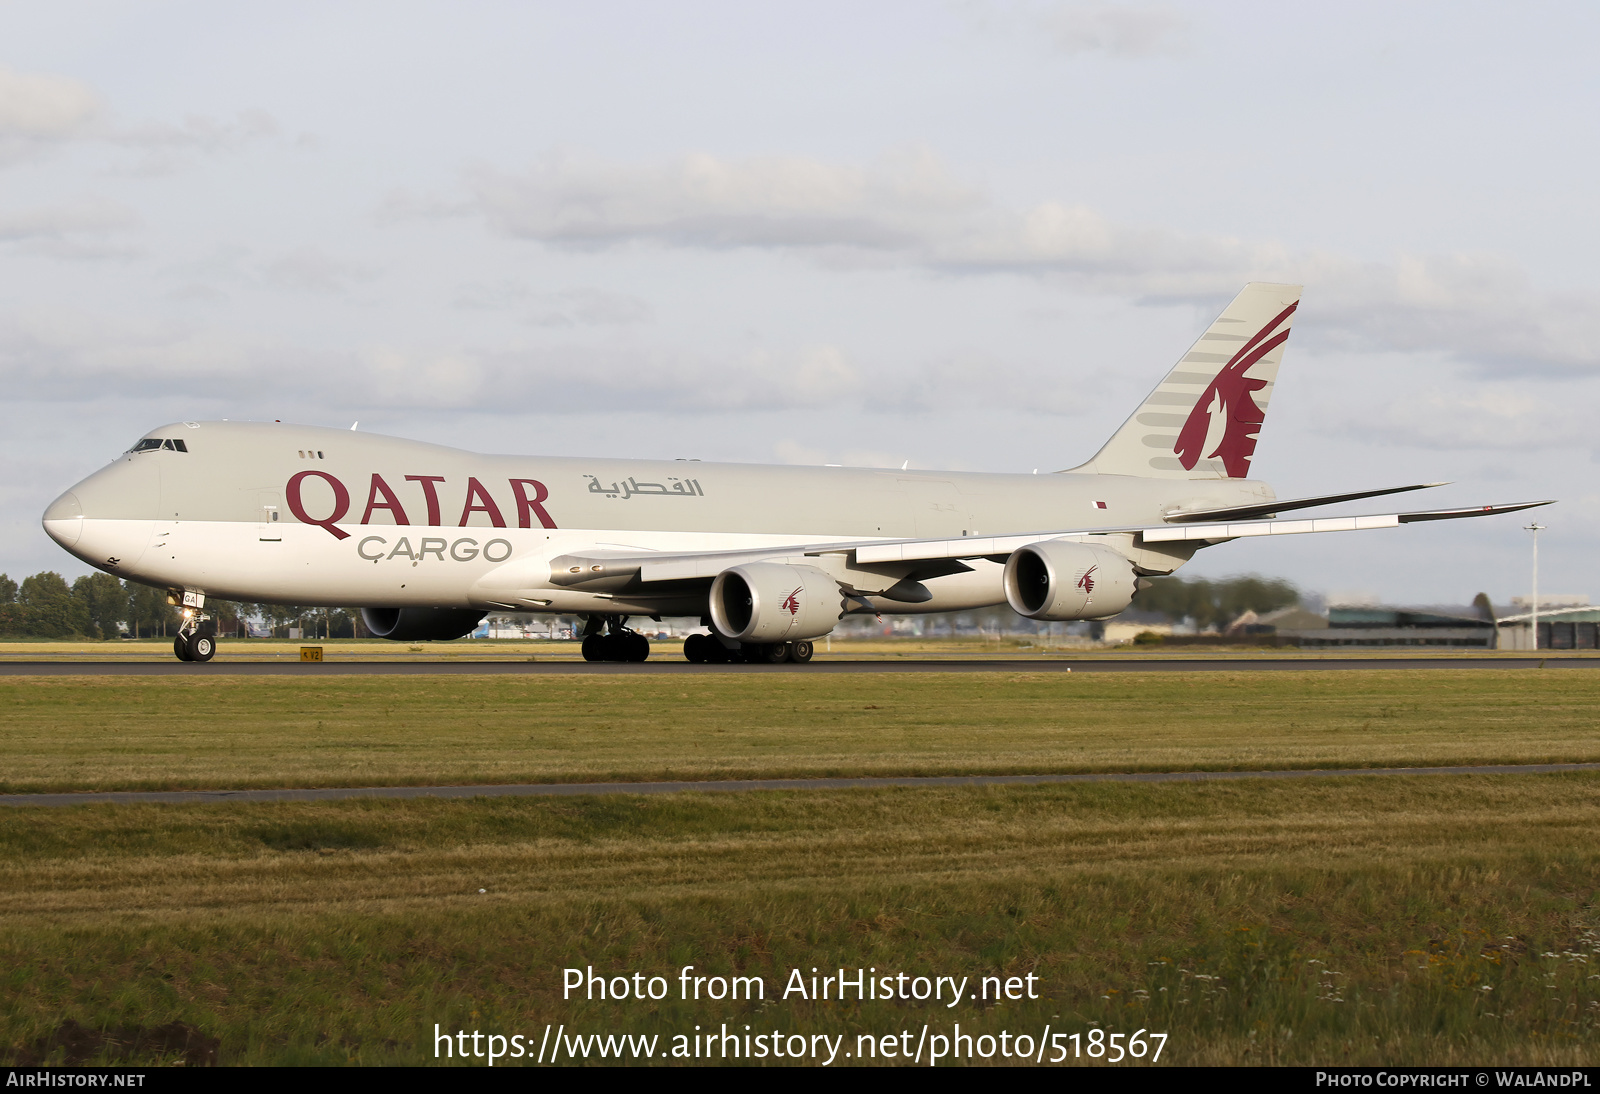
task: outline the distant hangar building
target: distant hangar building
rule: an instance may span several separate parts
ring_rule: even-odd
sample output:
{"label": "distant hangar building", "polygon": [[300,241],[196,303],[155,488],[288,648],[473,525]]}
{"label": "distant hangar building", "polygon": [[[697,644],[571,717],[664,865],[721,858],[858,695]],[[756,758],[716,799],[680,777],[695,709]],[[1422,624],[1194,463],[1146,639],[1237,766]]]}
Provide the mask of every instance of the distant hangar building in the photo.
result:
{"label": "distant hangar building", "polygon": [[1590,606],[1588,596],[1566,595],[1540,597],[1537,648],[1533,643],[1531,629],[1532,617],[1531,604],[1528,598],[1513,598],[1512,613],[1497,618],[1498,648],[1510,650],[1550,649],[1555,650],[1600,650],[1600,608]]}
{"label": "distant hangar building", "polygon": [[[1418,608],[1368,606],[1331,608],[1325,617],[1294,608],[1262,617],[1248,628],[1251,632],[1275,634],[1282,643],[1309,647],[1450,647],[1468,649],[1533,650],[1531,605],[1527,598],[1514,598],[1509,609],[1497,608],[1481,593],[1469,608],[1430,607]],[[1590,606],[1586,595],[1555,595],[1540,598],[1537,649],[1600,650],[1600,607]]]}
{"label": "distant hangar building", "polygon": [[1306,626],[1305,612],[1296,613],[1302,618],[1284,621],[1300,625],[1276,628],[1277,636],[1304,648],[1394,646],[1448,647],[1487,649],[1496,647],[1496,626],[1493,617],[1469,610],[1363,607],[1332,607],[1318,626]]}

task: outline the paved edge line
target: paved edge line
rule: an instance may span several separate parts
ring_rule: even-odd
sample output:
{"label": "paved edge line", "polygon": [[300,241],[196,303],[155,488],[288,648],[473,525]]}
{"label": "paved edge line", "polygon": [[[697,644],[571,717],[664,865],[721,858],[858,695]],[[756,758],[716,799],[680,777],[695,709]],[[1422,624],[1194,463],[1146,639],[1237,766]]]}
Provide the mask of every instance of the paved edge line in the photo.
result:
{"label": "paved edge line", "polygon": [[970,776],[931,776],[717,780],[673,782],[518,784],[459,786],[272,789],[200,791],[104,792],[0,795],[0,805],[49,807],[92,804],[185,804],[207,802],[323,801],[362,798],[399,798],[550,797],[592,795],[793,790],[1005,786],[1021,786],[1102,782],[1153,783],[1372,776],[1500,774],[1549,774],[1571,772],[1600,772],[1600,762],[1426,767],[1106,773]]}

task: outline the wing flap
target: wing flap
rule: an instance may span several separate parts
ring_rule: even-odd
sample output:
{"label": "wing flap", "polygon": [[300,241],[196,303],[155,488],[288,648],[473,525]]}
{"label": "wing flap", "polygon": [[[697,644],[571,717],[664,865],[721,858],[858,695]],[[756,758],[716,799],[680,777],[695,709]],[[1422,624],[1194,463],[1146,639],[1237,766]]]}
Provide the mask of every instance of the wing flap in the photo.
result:
{"label": "wing flap", "polygon": [[1398,526],[1401,522],[1399,513],[1382,515],[1240,522],[1221,524],[1194,524],[1142,529],[1139,533],[1145,542],[1164,542],[1188,540],[1212,540],[1242,538],[1267,535],[1279,535],[1372,529]]}

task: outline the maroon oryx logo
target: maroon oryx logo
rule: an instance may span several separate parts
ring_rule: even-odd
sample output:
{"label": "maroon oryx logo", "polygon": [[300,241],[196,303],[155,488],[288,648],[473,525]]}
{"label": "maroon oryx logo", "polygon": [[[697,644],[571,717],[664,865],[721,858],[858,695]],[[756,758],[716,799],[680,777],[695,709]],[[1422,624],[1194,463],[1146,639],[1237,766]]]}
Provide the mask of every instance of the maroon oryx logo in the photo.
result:
{"label": "maroon oryx logo", "polygon": [[798,613],[800,606],[798,600],[798,595],[802,587],[796,587],[781,604],[781,609],[789,612],[792,616]]}
{"label": "maroon oryx logo", "polygon": [[1092,577],[1093,572],[1099,567],[1097,565],[1091,567],[1080,576],[1076,583],[1076,587],[1081,590],[1087,595],[1091,594],[1095,585],[1095,581]]}
{"label": "maroon oryx logo", "polygon": [[[1173,450],[1185,470],[1192,470],[1201,458],[1221,458],[1229,478],[1247,477],[1258,433],[1265,413],[1254,401],[1253,394],[1267,386],[1267,381],[1248,377],[1247,371],[1273,350],[1285,343],[1289,332],[1285,330],[1269,338],[1269,334],[1293,314],[1298,304],[1292,304],[1269,322],[1232,357],[1206,388],[1194,406],[1179,435]],[[1221,430],[1212,452],[1204,451],[1214,423],[1220,419]]]}

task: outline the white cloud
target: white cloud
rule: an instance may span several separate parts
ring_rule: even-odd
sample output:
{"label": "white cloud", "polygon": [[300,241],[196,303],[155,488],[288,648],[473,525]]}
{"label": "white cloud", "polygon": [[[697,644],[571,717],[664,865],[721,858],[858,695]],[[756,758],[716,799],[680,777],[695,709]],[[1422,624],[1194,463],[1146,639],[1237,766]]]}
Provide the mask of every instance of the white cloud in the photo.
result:
{"label": "white cloud", "polygon": [[167,173],[181,164],[188,153],[215,155],[236,151],[252,142],[281,135],[281,127],[271,115],[259,109],[241,111],[230,119],[191,114],[180,123],[156,122],[127,122],[113,117],[89,85],[64,76],[21,72],[0,64],[0,166],[15,163],[76,140],[100,142],[139,153],[128,172],[143,175]]}
{"label": "white cloud", "polygon": [[0,164],[22,159],[52,145],[75,138],[90,129],[101,110],[100,103],[90,88],[81,82],[60,76],[24,73],[0,64]]}
{"label": "white cloud", "polygon": [[1600,367],[1600,300],[1593,291],[1540,292],[1522,267],[1495,255],[1401,255],[1388,263],[1363,263],[1324,254],[1285,261],[1284,266],[1303,278],[1329,336],[1355,348],[1447,353],[1480,366],[1486,375],[1590,371]]}
{"label": "white cloud", "polygon": [[114,143],[144,150],[171,149],[218,153],[232,151],[251,141],[281,135],[281,126],[271,115],[259,109],[240,111],[231,121],[202,115],[188,115],[181,124],[154,122],[121,126],[111,131],[109,139]]}
{"label": "white cloud", "polygon": [[369,267],[335,258],[314,247],[303,247],[263,260],[256,267],[262,283],[271,288],[312,294],[345,295],[355,287],[371,281],[377,274]]}
{"label": "white cloud", "polygon": [[1369,262],[1326,252],[1296,252],[1273,240],[1252,240],[1117,223],[1086,206],[1050,200],[1022,209],[999,206],[972,186],[955,179],[927,152],[911,152],[868,166],[840,166],[792,157],[734,161],[699,155],[657,166],[620,165],[569,155],[550,157],[520,175],[479,167],[466,174],[466,201],[409,201],[410,212],[475,213],[498,233],[561,248],[597,249],[633,245],[710,250],[745,248],[792,252],[826,263],[893,263],[953,274],[1008,273],[1061,280],[1083,291],[1163,302],[1221,303],[1251,279],[1307,284],[1306,336],[1333,345],[1445,353],[1493,372],[1600,370],[1600,293],[1542,294],[1515,263],[1494,255],[1397,255],[1389,262]]}
{"label": "white cloud", "polygon": [[85,199],[75,203],[12,211],[0,211],[0,243],[46,243],[57,244],[125,231],[138,225],[141,219],[132,209],[117,203],[96,199]]}
{"label": "white cloud", "polygon": [[867,168],[832,165],[797,157],[770,157],[731,162],[700,154],[659,166],[622,165],[569,154],[551,156],[518,175],[482,166],[467,172],[471,199],[467,206],[434,206],[441,209],[464,208],[482,214],[498,232],[570,248],[595,249],[635,240],[709,249],[749,247],[836,248],[898,252],[919,246],[932,222],[975,212],[980,198],[974,189],[955,182],[927,152],[908,152]]}
{"label": "white cloud", "polygon": [[1162,56],[1181,56],[1189,51],[1191,23],[1171,6],[1128,3],[1062,3],[1049,0],[969,0],[961,6],[974,27],[1041,41],[1066,56],[1098,55],[1133,60]]}
{"label": "white cloud", "polygon": [[261,383],[259,372],[269,371],[270,360],[236,337],[155,320],[112,320],[79,311],[31,309],[24,315],[0,321],[0,380],[11,399],[77,403],[89,397],[155,398],[176,395],[186,398],[237,394]]}
{"label": "white cloud", "polygon": [[905,456],[897,457],[884,451],[869,449],[849,448],[836,451],[798,442],[791,438],[785,438],[772,444],[773,457],[780,463],[811,466],[831,464],[853,467],[888,468],[898,468],[907,460]]}
{"label": "white cloud", "polygon": [[1037,12],[1037,22],[1058,49],[1069,55],[1101,53],[1116,57],[1131,58],[1181,54],[1188,46],[1189,24],[1181,15],[1169,8],[1119,4],[1067,4]]}
{"label": "white cloud", "polygon": [[181,123],[153,122],[108,125],[101,135],[109,144],[138,153],[137,158],[123,170],[130,174],[147,176],[166,174],[181,167],[190,155],[223,155],[237,152],[252,143],[283,135],[278,121],[265,111],[254,109],[239,112],[231,119],[189,114]]}
{"label": "white cloud", "polygon": [[[1505,381],[1447,385],[1419,383],[1393,361],[1373,364],[1363,375],[1346,377],[1346,384],[1333,385],[1332,404],[1321,407],[1324,434],[1357,437],[1367,444],[1438,450],[1504,454],[1556,449],[1600,451],[1592,422],[1598,379],[1554,387]],[[1371,398],[1374,391],[1382,391],[1382,399]]]}
{"label": "white cloud", "polygon": [[307,380],[314,371],[323,397],[340,405],[497,411],[514,404],[546,412],[600,410],[657,413],[760,411],[824,408],[855,397],[868,385],[836,347],[822,345],[781,353],[755,352],[732,360],[710,361],[624,349],[571,346],[489,350],[433,349],[377,345],[329,361],[307,362],[275,377],[275,385],[290,387],[302,371]]}
{"label": "white cloud", "polygon": [[[499,413],[509,406],[553,412],[732,413],[836,409],[894,411],[1024,405],[1036,411],[1062,401],[1051,394],[1070,379],[1019,374],[993,377],[976,390],[959,363],[865,370],[840,346],[827,343],[708,354],[541,337],[531,344],[483,347],[375,342],[354,348],[311,349],[272,338],[171,320],[113,320],[70,310],[34,310],[0,317],[0,383],[13,399],[78,400],[89,390],[102,397],[211,399],[315,406],[323,410],[371,407]],[[1081,392],[1066,413],[1082,412]]]}
{"label": "white cloud", "polygon": [[625,326],[648,322],[652,316],[652,310],[647,302],[635,296],[591,287],[578,287],[549,292],[536,292],[520,281],[508,280],[491,283],[472,283],[460,286],[455,295],[454,306],[467,310],[516,311],[529,324],[540,327],[590,327]]}
{"label": "white cloud", "polygon": [[346,296],[377,279],[379,273],[374,267],[331,255],[316,246],[304,246],[260,257],[248,247],[223,244],[198,260],[176,264],[164,270],[160,276],[174,285],[169,295],[177,299],[223,301],[236,292],[265,290],[315,296]]}

